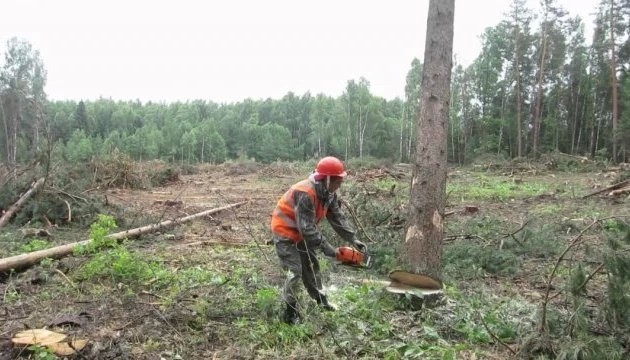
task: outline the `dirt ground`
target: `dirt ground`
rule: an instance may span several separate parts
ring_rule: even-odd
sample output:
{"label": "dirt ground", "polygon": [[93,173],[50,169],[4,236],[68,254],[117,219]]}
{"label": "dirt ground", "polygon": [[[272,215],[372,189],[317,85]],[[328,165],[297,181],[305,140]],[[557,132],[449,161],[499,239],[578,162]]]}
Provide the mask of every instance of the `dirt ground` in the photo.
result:
{"label": "dirt ground", "polygon": [[111,203],[127,208],[136,213],[153,215],[159,219],[167,220],[192,215],[199,212],[241,202],[248,202],[244,205],[233,210],[229,210],[207,217],[205,225],[215,225],[187,228],[182,240],[184,242],[195,242],[202,238],[214,238],[228,242],[244,243],[251,241],[250,234],[241,229],[240,223],[256,226],[268,224],[276,200],[296,179],[300,179],[305,174],[283,175],[277,173],[282,170],[269,167],[258,169],[236,169],[229,167],[212,167],[208,166],[200,169],[198,174],[180,175],[180,180],[163,187],[156,187],[149,190],[115,189],[108,190],[103,193]]}
{"label": "dirt ground", "polygon": [[[145,291],[134,293],[124,284],[98,283],[87,286],[72,279],[72,272],[88,260],[84,257],[69,256],[49,266],[37,266],[12,276],[0,283],[0,295],[4,297],[0,309],[0,359],[33,359],[37,353],[14,347],[9,338],[18,331],[33,328],[59,329],[78,338],[89,339],[89,346],[75,358],[96,359],[181,359],[183,354],[192,359],[250,358],[251,354],[235,346],[233,327],[238,318],[259,310],[246,309],[230,303],[236,295],[223,286],[230,279],[216,281],[212,287],[189,287],[173,300],[168,294]],[[160,220],[168,220],[239,202],[246,201],[246,205],[193,221],[185,225],[137,240],[133,245],[148,255],[160,255],[168,267],[180,271],[212,264],[212,269],[237,275],[245,262],[258,271],[261,278],[270,279],[271,284],[280,284],[282,275],[275,266],[273,247],[266,245],[269,235],[268,225],[271,212],[278,198],[290,185],[306,176],[304,169],[273,166],[243,168],[234,165],[202,167],[194,174],[180,176],[180,180],[169,185],[146,190],[124,189],[111,189],[101,192],[107,202],[128,212],[129,217],[125,219],[124,229],[148,225],[142,222],[148,217]],[[483,212],[493,212],[514,220],[515,228],[523,216],[523,208],[533,201],[537,204],[558,201],[552,188],[549,193],[534,199],[480,204]],[[599,177],[567,174],[553,179],[559,188],[574,180],[582,193],[590,188],[597,188],[607,181],[600,173]],[[513,283],[523,289],[519,292],[535,301],[540,299],[543,280],[517,279]],[[205,324],[195,322],[199,311],[196,300],[205,298]],[[369,174],[350,174],[359,181],[381,177],[381,173],[376,170]],[[256,290],[257,275],[248,274],[243,284]],[[459,204],[451,208],[455,216],[463,216]],[[500,358],[506,351],[497,346],[494,358]],[[495,277],[486,279],[488,286],[497,286]],[[192,337],[185,329],[192,329],[201,336]],[[618,209],[628,214],[627,203]],[[64,237],[61,231],[52,235],[58,239]],[[213,302],[213,293],[219,299],[227,303]],[[452,178],[461,176],[453,172]]]}

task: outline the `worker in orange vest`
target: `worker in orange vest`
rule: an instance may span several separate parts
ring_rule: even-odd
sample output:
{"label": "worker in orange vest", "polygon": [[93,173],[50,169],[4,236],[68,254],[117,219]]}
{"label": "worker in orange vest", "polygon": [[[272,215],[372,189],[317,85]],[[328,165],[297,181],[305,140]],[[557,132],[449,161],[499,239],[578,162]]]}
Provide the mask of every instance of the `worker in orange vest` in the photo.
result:
{"label": "worker in orange vest", "polygon": [[357,240],[355,231],[349,224],[340,208],[340,202],[336,193],[347,174],[344,165],[339,159],[329,156],[321,159],[318,163],[315,171],[306,179],[295,184],[280,198],[272,215],[271,228],[276,251],[282,267],[288,274],[283,289],[283,300],[286,305],[284,321],[290,324],[300,324],[301,318],[298,308],[297,291],[301,280],[310,296],[325,310],[334,311],[335,307],[331,305],[322,287],[320,271],[316,251],[321,250],[326,256],[334,258],[337,254],[337,249],[331,246],[323,237],[317,225],[324,216],[338,235],[359,250],[367,249],[365,244]]}

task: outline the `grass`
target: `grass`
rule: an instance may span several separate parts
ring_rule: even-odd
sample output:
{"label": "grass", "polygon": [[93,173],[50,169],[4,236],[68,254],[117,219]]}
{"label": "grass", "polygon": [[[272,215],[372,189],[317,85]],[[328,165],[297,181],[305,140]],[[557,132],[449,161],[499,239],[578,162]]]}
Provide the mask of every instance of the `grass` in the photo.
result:
{"label": "grass", "polygon": [[532,197],[548,193],[550,189],[546,184],[533,182],[519,184],[507,181],[499,177],[495,177],[479,176],[476,182],[469,184],[455,184],[447,185],[447,191],[449,198],[461,202],[477,201],[481,200],[490,201],[499,201],[503,202],[507,201]]}

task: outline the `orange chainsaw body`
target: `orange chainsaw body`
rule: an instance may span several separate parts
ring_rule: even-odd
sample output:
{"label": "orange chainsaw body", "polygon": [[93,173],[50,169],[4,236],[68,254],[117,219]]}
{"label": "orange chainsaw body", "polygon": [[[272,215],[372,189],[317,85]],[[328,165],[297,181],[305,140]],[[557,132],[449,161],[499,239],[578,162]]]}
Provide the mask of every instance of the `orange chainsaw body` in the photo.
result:
{"label": "orange chainsaw body", "polygon": [[351,247],[339,247],[337,253],[336,260],[340,261],[342,264],[360,267],[370,267],[371,263],[371,256],[367,254],[361,252]]}

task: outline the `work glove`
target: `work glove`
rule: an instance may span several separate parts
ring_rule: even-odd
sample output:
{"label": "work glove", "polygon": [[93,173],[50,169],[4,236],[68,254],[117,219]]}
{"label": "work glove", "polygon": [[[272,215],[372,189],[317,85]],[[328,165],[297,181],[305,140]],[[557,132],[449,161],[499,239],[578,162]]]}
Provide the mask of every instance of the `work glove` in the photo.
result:
{"label": "work glove", "polygon": [[367,247],[366,244],[356,239],[355,238],[352,242],[352,244],[355,248],[361,252],[365,253],[367,251]]}
{"label": "work glove", "polygon": [[336,258],[337,253],[337,249],[329,244],[328,242],[324,240],[321,244],[321,248],[324,255],[330,258]]}

